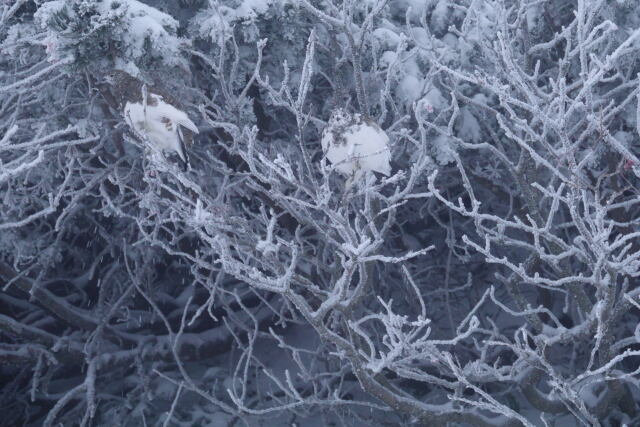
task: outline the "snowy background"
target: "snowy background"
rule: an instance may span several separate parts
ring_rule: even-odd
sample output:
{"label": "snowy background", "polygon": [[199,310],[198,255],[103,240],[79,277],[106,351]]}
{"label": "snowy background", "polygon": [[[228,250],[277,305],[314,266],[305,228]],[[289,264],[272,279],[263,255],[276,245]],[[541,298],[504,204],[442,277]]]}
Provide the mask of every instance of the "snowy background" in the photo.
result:
{"label": "snowy background", "polygon": [[[633,0],[7,0],[0,5],[0,425],[63,426],[599,426],[640,426],[640,6]],[[127,91],[106,83],[112,70],[125,70],[147,90],[165,92],[198,127],[185,171],[175,153],[155,151],[126,122],[118,93]]]}

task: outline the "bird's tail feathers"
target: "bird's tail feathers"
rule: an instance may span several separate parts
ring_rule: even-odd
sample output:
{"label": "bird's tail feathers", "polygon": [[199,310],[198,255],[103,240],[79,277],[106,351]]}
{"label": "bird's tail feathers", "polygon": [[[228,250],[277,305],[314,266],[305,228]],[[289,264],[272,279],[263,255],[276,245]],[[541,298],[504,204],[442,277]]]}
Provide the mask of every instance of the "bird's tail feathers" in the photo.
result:
{"label": "bird's tail feathers", "polygon": [[188,168],[189,164],[189,159],[187,153],[187,152],[184,141],[184,137],[181,129],[178,127],[177,131],[179,139],[179,147],[178,154],[181,159],[183,161],[185,172]]}

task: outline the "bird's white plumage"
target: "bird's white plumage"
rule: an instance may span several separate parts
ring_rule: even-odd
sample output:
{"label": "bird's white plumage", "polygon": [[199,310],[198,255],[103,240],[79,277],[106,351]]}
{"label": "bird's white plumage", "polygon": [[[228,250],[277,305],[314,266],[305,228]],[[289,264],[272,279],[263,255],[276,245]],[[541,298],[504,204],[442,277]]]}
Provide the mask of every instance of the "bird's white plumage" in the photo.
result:
{"label": "bird's white plumage", "polygon": [[176,152],[185,163],[187,162],[186,154],[182,140],[180,126],[187,128],[194,133],[198,133],[197,127],[189,118],[186,113],[178,109],[172,105],[164,101],[161,96],[154,94],[149,94],[146,105],[142,102],[126,102],[124,110],[125,119],[128,125],[141,135],[147,138],[149,142],[161,150]]}
{"label": "bird's white plumage", "polygon": [[368,120],[364,120],[358,114],[351,116],[343,111],[338,111],[332,118],[324,132],[321,142],[326,157],[338,171],[350,176],[359,176],[366,171],[374,171],[389,176],[391,171],[390,163],[391,155],[389,145],[389,139],[385,132],[376,124]]}

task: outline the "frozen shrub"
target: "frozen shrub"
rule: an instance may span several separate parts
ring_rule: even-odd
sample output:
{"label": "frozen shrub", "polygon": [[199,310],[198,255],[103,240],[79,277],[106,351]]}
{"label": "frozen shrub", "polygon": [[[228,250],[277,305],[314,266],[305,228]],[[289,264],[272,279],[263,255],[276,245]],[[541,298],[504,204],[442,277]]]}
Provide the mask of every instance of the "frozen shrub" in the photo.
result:
{"label": "frozen shrub", "polygon": [[[639,8],[634,2],[615,0],[427,0],[210,0],[108,0],[38,1],[20,0],[0,5],[0,366],[2,422],[8,425],[526,425],[638,425],[640,338],[640,179]],[[133,133],[105,76],[117,68],[174,97],[200,132],[189,150],[190,168],[186,171],[168,156],[153,156]]]}

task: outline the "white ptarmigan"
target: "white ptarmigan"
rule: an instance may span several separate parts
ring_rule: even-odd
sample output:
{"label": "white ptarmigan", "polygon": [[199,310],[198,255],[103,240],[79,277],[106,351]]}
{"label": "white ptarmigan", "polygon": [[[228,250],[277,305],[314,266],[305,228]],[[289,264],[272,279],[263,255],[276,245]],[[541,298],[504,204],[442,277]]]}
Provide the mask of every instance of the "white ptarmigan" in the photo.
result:
{"label": "white ptarmigan", "polygon": [[337,109],[332,115],[327,126],[323,132],[321,143],[326,157],[334,166],[340,172],[351,177],[354,181],[360,178],[367,171],[375,171],[389,177],[391,170],[390,163],[391,155],[388,136],[375,122],[358,114],[351,114],[342,109]]}
{"label": "white ptarmigan", "polygon": [[[106,80],[112,87],[112,91],[118,103],[126,122],[137,134],[162,151],[176,152],[183,162],[186,170],[189,163],[185,145],[191,143],[194,134],[199,133],[196,125],[191,121],[186,113],[179,108],[179,103],[166,94],[157,89],[148,87],[140,80],[121,70],[116,70],[109,73]],[[146,103],[143,94],[146,93]]]}

